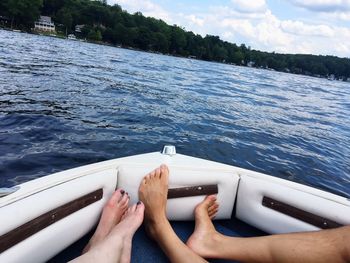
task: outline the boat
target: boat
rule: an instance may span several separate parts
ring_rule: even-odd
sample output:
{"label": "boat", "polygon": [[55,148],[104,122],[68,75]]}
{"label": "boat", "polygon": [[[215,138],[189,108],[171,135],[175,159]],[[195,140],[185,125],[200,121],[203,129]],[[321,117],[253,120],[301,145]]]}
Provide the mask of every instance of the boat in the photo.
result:
{"label": "boat", "polygon": [[[350,224],[350,199],[308,186],[241,168],[176,153],[176,147],[167,144],[162,151],[130,156],[88,165],[49,175],[9,188],[0,188],[0,262],[63,262],[78,256],[89,239],[99,219],[103,207],[117,187],[124,189],[130,194],[132,204],[138,202],[138,187],[143,176],[163,163],[170,168],[167,214],[175,231],[185,241],[193,231],[193,210],[206,194],[216,194],[220,207],[214,223],[218,231],[231,236],[241,236],[245,237],[333,228]],[[164,255],[154,242],[148,238],[142,226],[135,234],[132,252],[132,262],[167,262]]]}
{"label": "boat", "polygon": [[67,38],[67,39],[72,40],[77,40],[76,36],[73,34],[69,34]]}

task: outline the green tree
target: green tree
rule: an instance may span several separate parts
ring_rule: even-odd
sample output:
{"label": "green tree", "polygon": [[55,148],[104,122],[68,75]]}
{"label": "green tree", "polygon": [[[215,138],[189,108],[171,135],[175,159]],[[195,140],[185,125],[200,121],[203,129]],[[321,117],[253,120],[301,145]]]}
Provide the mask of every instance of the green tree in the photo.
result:
{"label": "green tree", "polygon": [[98,29],[91,29],[87,36],[88,39],[90,40],[97,41],[101,41],[102,39],[102,35],[100,30]]}
{"label": "green tree", "polygon": [[254,67],[268,67],[280,71],[285,71],[300,74],[305,74],[325,77],[332,74],[337,78],[345,80],[350,77],[350,58],[340,58],[333,56],[293,55],[263,52],[252,49],[243,44],[239,46],[222,40],[217,36],[208,35],[204,38],[175,25],[171,26],[161,20],[145,16],[139,12],[132,15],[122,9],[119,5],[109,6],[105,0],[0,0],[0,15],[10,18],[14,27],[29,30],[41,13],[52,17],[57,26],[61,24],[70,32],[78,24],[85,24],[80,36],[96,41],[103,41],[114,44],[121,44],[125,46],[135,47],[145,50],[155,50],[161,52],[184,56],[193,55],[200,59],[247,65],[249,61],[254,62]]}
{"label": "green tree", "polygon": [[68,32],[69,33],[71,32],[73,23],[73,19],[71,11],[67,8],[62,8],[57,14],[57,18],[64,26]]}
{"label": "green tree", "polygon": [[217,61],[222,61],[227,60],[227,56],[228,52],[227,51],[224,47],[220,46],[217,43],[213,48],[213,59]]}
{"label": "green tree", "polygon": [[7,3],[7,13],[11,19],[11,26],[18,25],[20,25],[26,29],[30,29],[33,25],[35,21],[39,18],[40,14],[40,10],[43,4],[42,0],[8,0]]}
{"label": "green tree", "polygon": [[187,42],[185,33],[183,29],[175,25],[172,28],[171,34],[171,38],[170,51],[174,53],[181,54],[183,51],[185,47]]}
{"label": "green tree", "polygon": [[154,49],[163,53],[168,53],[169,49],[169,43],[166,37],[163,33],[157,32],[155,35],[156,42],[154,47],[156,48]]}

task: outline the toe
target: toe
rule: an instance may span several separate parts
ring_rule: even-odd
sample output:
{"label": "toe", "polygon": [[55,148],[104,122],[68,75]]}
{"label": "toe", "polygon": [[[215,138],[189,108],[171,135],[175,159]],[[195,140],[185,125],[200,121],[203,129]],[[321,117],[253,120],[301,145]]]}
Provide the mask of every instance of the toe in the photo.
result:
{"label": "toe", "polygon": [[121,207],[122,206],[123,206],[128,203],[129,199],[129,195],[128,194],[124,194],[121,199],[119,203]]}
{"label": "toe", "polygon": [[218,212],[218,208],[214,210],[212,210],[212,211],[208,213],[208,215],[210,219],[214,218],[217,214]]}
{"label": "toe", "polygon": [[214,211],[217,211],[219,209],[219,205],[214,205],[208,208],[208,212],[209,214]]}
{"label": "toe", "polygon": [[163,182],[168,182],[169,174],[169,170],[167,166],[163,164],[161,167],[161,178]]}
{"label": "toe", "polygon": [[160,178],[161,170],[162,169],[158,168],[155,170],[155,176],[154,177],[156,178]]}
{"label": "toe", "polygon": [[130,212],[135,212],[136,210],[137,205],[135,204],[133,205],[129,208],[130,210]]}
{"label": "toe", "polygon": [[142,214],[144,213],[145,206],[144,205],[142,202],[138,202],[136,208],[136,212]]}
{"label": "toe", "polygon": [[120,200],[121,199],[123,194],[122,195],[123,190],[121,189],[119,189],[115,191],[110,199],[108,203],[109,206],[113,206],[117,204]]}
{"label": "toe", "polygon": [[205,204],[210,207],[211,206],[216,202],[216,196],[214,195],[210,195],[206,197],[204,201]]}
{"label": "toe", "polygon": [[166,165],[164,164],[163,163],[160,167],[160,177],[164,176],[165,172],[166,174],[168,170]]}

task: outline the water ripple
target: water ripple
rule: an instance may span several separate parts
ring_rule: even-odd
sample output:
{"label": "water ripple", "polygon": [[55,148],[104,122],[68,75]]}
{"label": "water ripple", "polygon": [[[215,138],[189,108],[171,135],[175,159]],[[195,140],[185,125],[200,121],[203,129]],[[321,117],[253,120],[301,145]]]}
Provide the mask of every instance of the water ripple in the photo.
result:
{"label": "water ripple", "polygon": [[9,186],[62,170],[112,158],[159,150],[164,143],[176,144],[179,152],[247,168],[316,187],[345,196],[350,197],[350,84],[346,83],[289,74],[153,54],[85,43],[4,31],[0,32],[0,186]]}

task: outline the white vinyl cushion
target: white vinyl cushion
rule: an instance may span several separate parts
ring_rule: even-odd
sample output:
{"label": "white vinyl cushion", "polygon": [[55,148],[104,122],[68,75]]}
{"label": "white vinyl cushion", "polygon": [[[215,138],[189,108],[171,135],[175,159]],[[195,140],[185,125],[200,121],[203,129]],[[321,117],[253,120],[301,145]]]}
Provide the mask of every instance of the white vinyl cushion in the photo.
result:
{"label": "white vinyl cushion", "polygon": [[299,185],[297,190],[294,183],[290,182],[286,183],[286,181],[278,178],[269,179],[269,175],[262,178],[256,178],[245,175],[241,175],[240,183],[237,198],[236,217],[245,222],[267,232],[272,234],[319,230],[319,228],[310,224],[269,208],[262,205],[262,201],[264,196],[268,197],[303,210],[310,213],[329,219],[344,225],[350,225],[350,206],[332,199],[341,198],[329,193],[323,192],[324,197],[312,194],[309,186]]}
{"label": "white vinyl cushion", "polygon": [[87,175],[31,195],[10,205],[1,208],[1,214],[0,235],[4,234],[47,212],[76,199],[99,189],[103,189],[103,198],[96,202],[54,223],[12,247],[0,254],[0,262],[9,262],[13,263],[20,262],[32,263],[41,262],[45,262],[53,256],[70,245],[90,231],[97,223],[104,205],[113,193],[116,185],[116,169],[107,169],[105,170],[93,173]]}
{"label": "white vinyl cushion", "polygon": [[[222,170],[193,169],[182,167],[169,166],[170,173],[169,178],[169,188],[174,188],[190,186],[216,184],[218,185],[218,193],[217,198],[220,206],[216,219],[229,219],[231,216],[234,204],[239,180],[239,176],[232,171]],[[121,188],[128,192],[131,198],[131,203],[136,203],[138,200],[138,189],[141,181],[144,176],[156,168],[155,166],[139,165],[123,165],[118,168],[118,188]],[[204,199],[204,196],[196,196],[194,197],[187,197],[172,199],[168,200],[167,207],[167,215],[169,220],[194,220],[194,214],[193,212],[196,205]]]}

